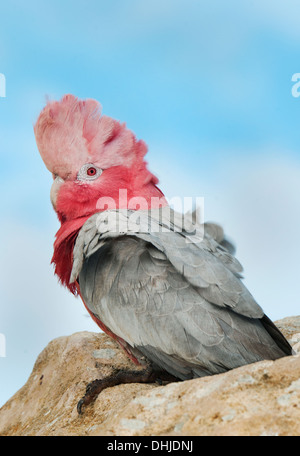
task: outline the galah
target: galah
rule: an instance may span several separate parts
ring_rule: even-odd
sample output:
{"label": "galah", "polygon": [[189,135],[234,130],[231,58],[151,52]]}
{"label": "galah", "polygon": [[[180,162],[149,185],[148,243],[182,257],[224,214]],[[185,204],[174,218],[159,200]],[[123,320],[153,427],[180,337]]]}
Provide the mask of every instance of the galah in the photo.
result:
{"label": "galah", "polygon": [[108,379],[96,380],[88,385],[85,396],[78,402],[78,411],[91,402],[103,388],[123,382],[152,382],[156,379],[183,380],[221,373],[240,366],[266,359],[272,360],[292,354],[291,347],[274,323],[269,319],[242,282],[242,268],[219,226],[212,224],[198,225],[194,232],[186,228],[182,216],[169,208],[167,200],[157,185],[159,181],[148,169],[145,157],[147,146],[142,140],[138,140],[125,124],[101,114],[100,104],[93,99],[80,100],[72,95],[66,95],[59,101],[49,101],[40,114],[34,128],[37,145],[41,156],[53,179],[50,196],[61,226],[55,236],[53,261],[59,281],[75,295],[79,295],[91,316],[101,329],[115,339],[135,363],[144,366],[131,372],[117,372]]}

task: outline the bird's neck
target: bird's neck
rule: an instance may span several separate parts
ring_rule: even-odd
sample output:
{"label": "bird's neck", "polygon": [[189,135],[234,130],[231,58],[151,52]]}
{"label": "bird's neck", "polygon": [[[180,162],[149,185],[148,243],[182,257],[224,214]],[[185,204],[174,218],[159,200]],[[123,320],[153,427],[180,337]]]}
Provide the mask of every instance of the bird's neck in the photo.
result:
{"label": "bird's neck", "polygon": [[88,210],[81,216],[77,216],[69,218],[60,217],[61,226],[56,234],[56,238],[54,244],[54,250],[52,262],[55,266],[55,272],[58,276],[62,284],[68,288],[72,293],[77,294],[76,284],[69,284],[73,261],[73,249],[78,234],[80,230],[89,217],[96,213],[109,209],[118,209],[147,210],[156,209],[167,206],[168,204],[161,190],[156,185],[157,181],[156,178],[148,181],[139,186],[135,186],[129,190],[125,189],[120,189],[115,197],[111,199],[113,206],[109,207],[109,200],[105,198],[99,198],[96,205],[90,206]]}
{"label": "bird's neck", "polygon": [[70,284],[69,281],[71,273],[73,261],[73,249],[78,234],[83,225],[90,216],[79,217],[79,218],[62,222],[60,228],[57,232],[54,244],[54,249],[53,256],[51,261],[54,265],[55,273],[59,278],[60,282],[70,290],[73,294],[77,294],[76,283]]}

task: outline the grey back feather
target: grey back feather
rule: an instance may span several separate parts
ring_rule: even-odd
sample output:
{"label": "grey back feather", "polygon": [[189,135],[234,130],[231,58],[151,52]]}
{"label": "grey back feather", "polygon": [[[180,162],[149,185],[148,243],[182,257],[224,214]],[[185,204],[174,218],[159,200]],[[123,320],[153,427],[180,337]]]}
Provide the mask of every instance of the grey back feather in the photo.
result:
{"label": "grey back feather", "polygon": [[74,259],[71,280],[79,279],[81,293],[90,310],[115,334],[125,340],[134,351],[147,357],[157,366],[182,379],[222,372],[235,367],[262,359],[274,359],[285,354],[262,324],[264,313],[241,281],[242,266],[223,244],[224,234],[221,228],[213,224],[203,225],[193,224],[190,215],[182,221],[182,215],[165,208],[157,211],[132,211],[126,210],[106,211],[92,216],[84,225],[78,235],[73,254]]}
{"label": "grey back feather", "polygon": [[263,311],[239,279],[242,271],[242,266],[234,256],[218,242],[224,238],[220,233],[221,228],[216,225],[206,225],[209,229],[205,230],[205,226],[195,225],[192,232],[187,230],[192,228],[192,223],[189,217],[182,223],[182,215],[166,208],[156,211],[138,211],[137,217],[137,211],[123,210],[112,210],[93,215],[84,225],[78,236],[73,253],[74,261],[70,282],[72,283],[78,276],[84,260],[97,251],[108,238],[115,238],[121,235],[134,236],[151,244],[164,254],[177,271],[185,277],[190,284],[198,288],[201,295],[211,302],[220,306],[229,306],[241,314],[252,317],[263,317]]}

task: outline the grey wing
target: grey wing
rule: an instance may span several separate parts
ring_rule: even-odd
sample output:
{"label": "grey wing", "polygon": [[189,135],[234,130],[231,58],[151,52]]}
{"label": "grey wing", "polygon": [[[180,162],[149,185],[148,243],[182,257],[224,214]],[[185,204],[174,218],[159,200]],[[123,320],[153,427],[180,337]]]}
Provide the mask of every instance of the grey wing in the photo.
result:
{"label": "grey wing", "polygon": [[285,355],[265,329],[260,319],[247,317],[234,312],[230,306],[218,306],[209,301],[203,294],[203,289],[195,286],[169,260],[166,254],[145,239],[126,235],[100,241],[101,245],[95,250],[95,245],[91,246],[94,252],[86,257],[79,275],[79,281],[82,296],[91,311],[114,333],[125,340],[137,352],[144,355],[157,366],[182,379],[222,372],[235,367],[263,359],[273,359]]}
{"label": "grey wing", "polygon": [[[148,211],[106,211],[106,213],[94,214],[85,224],[78,236],[74,251],[74,263],[71,278],[71,282],[75,280],[83,264],[83,260],[99,249],[105,240],[124,234],[128,236],[133,236],[150,243],[166,256],[169,261],[179,273],[183,275],[190,284],[197,288],[199,294],[208,301],[222,307],[229,307],[239,314],[255,318],[263,318],[264,312],[240,280],[242,267],[238,261],[229,251],[216,241],[210,233],[190,234],[183,229],[178,231],[176,223],[180,223],[172,217],[165,215],[156,217],[153,213],[149,215]],[[122,230],[112,229],[113,225],[115,214],[121,217],[118,222]],[[136,225],[132,225],[130,214],[139,218],[139,231]],[[112,216],[113,220],[103,224],[106,216]]]}

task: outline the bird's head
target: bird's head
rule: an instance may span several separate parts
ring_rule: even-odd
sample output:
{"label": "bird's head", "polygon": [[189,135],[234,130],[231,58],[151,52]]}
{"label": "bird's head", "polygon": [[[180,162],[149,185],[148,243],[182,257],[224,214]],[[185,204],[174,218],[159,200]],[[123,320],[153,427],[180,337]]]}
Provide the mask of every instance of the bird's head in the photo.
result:
{"label": "bird's head", "polygon": [[96,212],[110,208],[148,209],[163,206],[167,204],[162,193],[156,186],[158,180],[148,169],[144,157],[147,151],[147,145],[141,140],[136,140],[135,136],[125,125],[107,116],[101,114],[100,104],[93,99],[80,100],[72,95],[66,95],[59,101],[48,102],[40,114],[34,128],[37,145],[42,158],[46,166],[53,176],[53,182],[50,193],[51,201],[61,222],[75,219],[79,217],[91,215]]}

